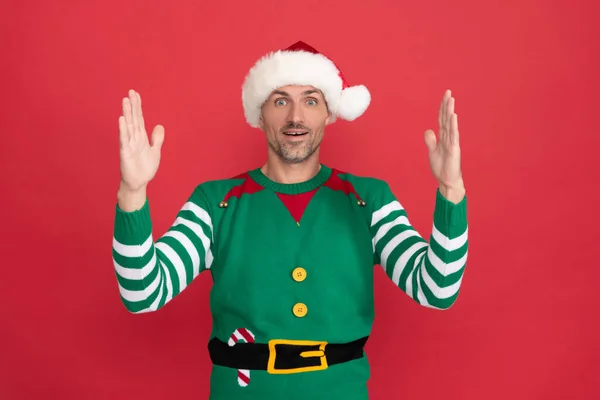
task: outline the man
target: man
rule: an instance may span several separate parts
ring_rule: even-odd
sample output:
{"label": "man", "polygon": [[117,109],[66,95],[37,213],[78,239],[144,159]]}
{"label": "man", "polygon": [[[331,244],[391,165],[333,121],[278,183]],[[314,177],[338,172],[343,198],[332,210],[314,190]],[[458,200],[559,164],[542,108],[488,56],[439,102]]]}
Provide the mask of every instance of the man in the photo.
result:
{"label": "man", "polygon": [[179,294],[203,271],[210,271],[214,282],[210,296],[213,328],[208,348],[213,365],[210,398],[216,400],[271,399],[366,399],[369,365],[363,350],[373,322],[373,266],[379,264],[397,286],[422,306],[447,310],[457,299],[467,257],[467,223],[465,190],[461,173],[457,119],[450,90],[444,94],[439,112],[439,136],[430,129],[424,134],[432,172],[439,183],[429,243],[411,226],[407,214],[384,181],[337,170],[319,162],[319,150],[326,126],[338,118],[352,120],[363,114],[371,101],[369,91],[363,86],[349,86],[334,62],[301,41],[284,50],[271,53],[258,60],[247,75],[241,94],[247,123],[263,131],[269,145],[265,164],[234,177],[201,183],[195,188],[168,231],[157,239],[153,234],[146,189],[157,170],[164,137],[163,126],[155,126],[150,144],[145,130],[140,95],[132,90],[123,101],[123,114],[119,120],[122,182],[118,191],[113,246],[113,257],[122,301],[132,314],[159,310]]}

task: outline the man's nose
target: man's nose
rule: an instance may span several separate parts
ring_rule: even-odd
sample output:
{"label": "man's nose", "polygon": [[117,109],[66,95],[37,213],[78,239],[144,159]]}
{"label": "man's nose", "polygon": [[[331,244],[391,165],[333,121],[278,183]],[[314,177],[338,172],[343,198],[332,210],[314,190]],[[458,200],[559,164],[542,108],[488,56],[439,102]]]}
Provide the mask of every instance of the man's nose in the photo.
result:
{"label": "man's nose", "polygon": [[290,122],[298,123],[302,123],[304,118],[303,111],[301,105],[296,103],[292,103],[289,109],[290,111],[288,117],[288,118]]}

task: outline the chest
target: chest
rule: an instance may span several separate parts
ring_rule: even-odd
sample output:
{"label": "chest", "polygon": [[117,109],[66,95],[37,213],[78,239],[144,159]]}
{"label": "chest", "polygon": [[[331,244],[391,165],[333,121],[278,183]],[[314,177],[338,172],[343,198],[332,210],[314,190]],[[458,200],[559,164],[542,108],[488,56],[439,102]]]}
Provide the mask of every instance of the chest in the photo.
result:
{"label": "chest", "polygon": [[342,276],[349,280],[360,279],[364,272],[371,273],[373,264],[372,240],[365,208],[357,206],[355,200],[343,193],[322,189],[300,195],[284,195],[268,192],[242,197],[225,209],[215,230],[215,259],[212,272],[215,280],[224,279],[248,282],[259,280],[288,279],[294,269],[309,267],[322,281]]}

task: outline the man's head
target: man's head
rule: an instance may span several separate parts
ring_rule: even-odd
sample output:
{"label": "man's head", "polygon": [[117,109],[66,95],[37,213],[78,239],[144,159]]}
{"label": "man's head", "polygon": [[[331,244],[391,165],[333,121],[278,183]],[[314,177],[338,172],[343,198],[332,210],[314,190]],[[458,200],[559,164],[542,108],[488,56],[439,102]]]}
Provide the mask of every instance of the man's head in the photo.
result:
{"label": "man's head", "polygon": [[270,150],[276,154],[286,163],[300,163],[311,157],[319,148],[324,134],[325,126],[331,121],[331,114],[322,91],[312,86],[287,85],[272,91],[266,101],[262,104],[259,126],[265,133]]}
{"label": "man's head", "polygon": [[[369,106],[371,99],[369,91],[364,85],[349,86],[343,75],[334,62],[305,43],[297,42],[286,49],[270,53],[260,58],[249,71],[244,82],[242,90],[242,99],[246,120],[250,126],[257,128],[261,127],[261,119],[266,111],[271,111],[272,104],[267,104],[273,96],[275,90],[299,86],[317,88],[320,92],[320,97],[326,101],[330,114],[329,122],[334,122],[338,117],[350,121],[354,120],[363,114]],[[293,104],[299,104],[297,100],[300,93],[295,92]],[[266,122],[270,125],[270,116]]]}

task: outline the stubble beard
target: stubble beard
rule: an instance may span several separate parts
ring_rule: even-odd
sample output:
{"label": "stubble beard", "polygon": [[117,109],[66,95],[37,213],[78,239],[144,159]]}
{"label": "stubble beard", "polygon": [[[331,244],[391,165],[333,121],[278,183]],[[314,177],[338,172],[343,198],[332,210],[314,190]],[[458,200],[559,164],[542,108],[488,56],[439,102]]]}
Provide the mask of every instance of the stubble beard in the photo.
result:
{"label": "stubble beard", "polygon": [[[304,142],[295,144],[287,143],[283,140],[276,140],[272,143],[270,143],[272,150],[279,156],[281,160],[288,164],[298,164],[303,162],[310,158],[318,148],[320,144],[314,145],[314,140],[308,140]],[[307,134],[312,136],[312,133]]]}

